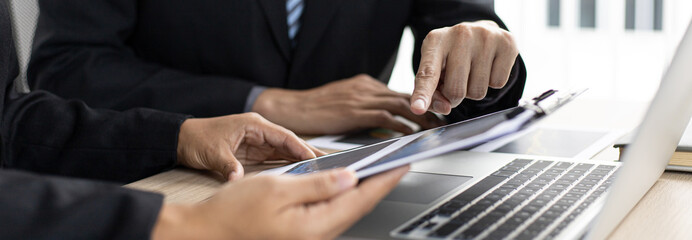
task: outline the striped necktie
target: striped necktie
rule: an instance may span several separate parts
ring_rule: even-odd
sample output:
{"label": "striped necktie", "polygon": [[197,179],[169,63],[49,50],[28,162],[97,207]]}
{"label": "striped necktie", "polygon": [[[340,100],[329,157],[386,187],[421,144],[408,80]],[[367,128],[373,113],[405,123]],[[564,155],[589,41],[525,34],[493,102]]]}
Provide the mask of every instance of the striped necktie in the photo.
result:
{"label": "striped necktie", "polygon": [[295,38],[301,26],[300,19],[304,9],[304,0],[287,0],[286,3],[287,16],[288,32],[289,39],[292,47],[295,47],[297,43]]}

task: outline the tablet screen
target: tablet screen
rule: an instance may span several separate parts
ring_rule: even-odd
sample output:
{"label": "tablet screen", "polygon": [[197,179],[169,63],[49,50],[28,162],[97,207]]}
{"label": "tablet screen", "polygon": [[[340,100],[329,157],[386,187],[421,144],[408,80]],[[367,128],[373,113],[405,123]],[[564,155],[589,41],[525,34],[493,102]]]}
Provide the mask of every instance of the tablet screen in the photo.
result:
{"label": "tablet screen", "polygon": [[286,173],[293,174],[301,174],[314,172],[337,168],[346,167],[378,151],[390,145],[396,141],[396,139],[390,140],[375,144],[335,153],[304,162],[286,171]]}
{"label": "tablet screen", "polygon": [[[484,132],[506,119],[504,114],[514,109],[505,110],[477,118],[421,132],[419,136],[388,154],[365,166],[358,169],[357,172],[376,167],[386,163],[394,162],[403,158],[421,154],[419,153],[431,152],[442,147]],[[314,172],[337,168],[350,166],[405,138],[414,136],[405,136],[407,137],[393,139],[379,143],[332,154],[304,162],[299,164],[285,172],[291,174],[301,174]],[[376,172],[386,171],[388,169],[377,169]]]}
{"label": "tablet screen", "polygon": [[361,169],[366,169],[419,153],[432,150],[444,145],[451,143],[482,133],[498,123],[504,120],[504,116],[498,115],[499,117],[493,120],[477,122],[466,122],[466,124],[456,124],[429,130],[418,138],[395,151],[368,165]]}

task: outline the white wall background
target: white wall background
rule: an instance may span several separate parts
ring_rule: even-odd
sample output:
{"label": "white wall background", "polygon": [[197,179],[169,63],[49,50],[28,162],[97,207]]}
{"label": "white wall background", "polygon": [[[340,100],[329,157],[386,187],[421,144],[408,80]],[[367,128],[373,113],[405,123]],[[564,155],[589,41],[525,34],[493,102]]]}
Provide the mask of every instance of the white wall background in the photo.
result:
{"label": "white wall background", "polygon": [[[647,30],[625,30],[625,0],[596,0],[596,28],[586,29],[579,27],[579,0],[561,0],[560,27],[547,27],[548,11],[547,0],[495,0],[496,13],[503,19],[515,36],[528,70],[528,77],[524,97],[530,97],[550,88],[567,89],[588,87],[590,89],[583,98],[600,99],[607,99],[619,101],[649,101],[654,94],[664,70],[674,51],[692,16],[692,0],[663,0],[663,23],[661,31]],[[413,49],[413,37],[408,29],[404,34],[395,69],[389,87],[397,91],[412,92],[414,75],[411,69],[411,56]],[[638,1],[637,6],[642,6]]]}

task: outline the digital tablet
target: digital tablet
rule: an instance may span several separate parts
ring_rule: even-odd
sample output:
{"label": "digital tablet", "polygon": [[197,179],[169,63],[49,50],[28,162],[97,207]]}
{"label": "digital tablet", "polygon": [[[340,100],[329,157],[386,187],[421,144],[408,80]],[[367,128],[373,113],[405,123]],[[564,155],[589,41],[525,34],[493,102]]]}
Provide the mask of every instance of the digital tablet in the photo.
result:
{"label": "digital tablet", "polygon": [[478,136],[501,123],[507,121],[507,114],[519,108],[514,108],[444,126],[420,132],[419,133],[335,153],[291,165],[288,169],[282,172],[286,174],[305,174],[337,168],[348,168],[356,171],[356,175],[361,178],[408,164],[412,162],[456,150],[471,148],[491,140],[491,138],[483,139],[473,136]]}

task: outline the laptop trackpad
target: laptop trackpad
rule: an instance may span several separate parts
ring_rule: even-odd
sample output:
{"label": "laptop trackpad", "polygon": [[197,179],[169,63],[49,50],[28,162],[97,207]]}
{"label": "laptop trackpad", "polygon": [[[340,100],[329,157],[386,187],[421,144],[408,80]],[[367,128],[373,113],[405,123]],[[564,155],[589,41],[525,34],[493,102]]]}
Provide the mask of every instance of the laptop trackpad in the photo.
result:
{"label": "laptop trackpad", "polygon": [[469,180],[473,177],[464,176],[440,174],[414,172],[410,172],[404,176],[398,185],[390,194],[386,196],[384,200],[422,204],[428,204]]}

